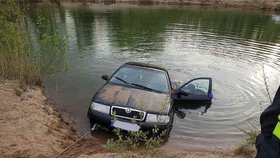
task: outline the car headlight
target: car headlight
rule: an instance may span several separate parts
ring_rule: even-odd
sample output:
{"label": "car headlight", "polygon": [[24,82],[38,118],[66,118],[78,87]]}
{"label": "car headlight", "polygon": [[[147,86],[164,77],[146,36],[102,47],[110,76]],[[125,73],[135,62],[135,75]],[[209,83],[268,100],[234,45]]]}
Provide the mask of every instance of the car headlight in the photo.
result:
{"label": "car headlight", "polygon": [[146,121],[146,122],[155,123],[169,123],[170,119],[171,118],[167,115],[161,115],[151,114],[147,114]]}
{"label": "car headlight", "polygon": [[102,113],[109,114],[110,110],[110,106],[105,105],[103,104],[92,102],[91,107],[92,110],[94,110],[98,111]]}

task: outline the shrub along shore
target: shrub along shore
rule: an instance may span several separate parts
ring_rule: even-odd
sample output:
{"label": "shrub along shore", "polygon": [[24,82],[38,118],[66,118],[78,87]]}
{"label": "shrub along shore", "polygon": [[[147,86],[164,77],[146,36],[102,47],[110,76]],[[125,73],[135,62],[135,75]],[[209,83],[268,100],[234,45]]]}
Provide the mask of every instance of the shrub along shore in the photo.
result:
{"label": "shrub along shore", "polygon": [[32,0],[30,1],[37,2],[48,2],[57,3],[70,2],[91,3],[97,3],[112,4],[117,3],[132,4],[153,5],[173,5],[186,6],[190,6],[221,7],[237,8],[252,9],[259,9],[271,11],[280,11],[280,0]]}
{"label": "shrub along shore", "polygon": [[[43,79],[45,75],[51,75],[65,68],[65,63],[64,57],[67,47],[65,37],[57,32],[57,30],[51,27],[50,23],[47,19],[41,18],[37,19],[37,24],[36,29],[39,33],[36,34],[31,32],[28,23],[28,19],[25,11],[29,9],[23,1],[18,1],[12,0],[1,4],[0,7],[0,77],[8,79],[15,79],[24,84],[43,86]],[[41,17],[43,13],[39,11],[37,11],[38,17]]]}

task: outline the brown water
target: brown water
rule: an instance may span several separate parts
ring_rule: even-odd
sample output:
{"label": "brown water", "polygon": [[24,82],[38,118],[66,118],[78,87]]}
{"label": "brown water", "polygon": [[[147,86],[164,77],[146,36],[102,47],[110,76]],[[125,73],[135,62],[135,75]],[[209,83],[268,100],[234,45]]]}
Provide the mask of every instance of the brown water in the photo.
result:
{"label": "brown water", "polygon": [[[173,128],[169,138],[162,148],[183,151],[189,149],[201,150],[224,149],[240,143],[245,135],[236,127],[247,130],[253,129],[252,122],[258,122],[260,113],[269,103],[269,93],[273,97],[280,82],[280,20],[279,15],[255,11],[224,9],[189,8],[138,6],[127,6],[123,7],[111,5],[112,6],[76,7],[43,6],[37,7],[44,12],[46,17],[51,19],[51,27],[61,26],[61,34],[67,35],[69,49],[65,59],[70,70],[57,73],[52,77],[47,77],[45,81],[46,94],[57,102],[62,110],[70,113],[77,122],[76,127],[81,133],[90,129],[86,114],[91,98],[100,87],[105,83],[101,78],[101,74],[111,74],[119,66],[125,62],[132,61],[147,62],[165,67],[169,72],[173,81],[182,83],[196,77],[212,77],[214,98],[210,108],[201,107],[197,109],[187,108],[182,110],[187,114],[183,120],[175,116]],[[97,136],[102,143],[111,135],[100,131]],[[36,15],[30,13],[31,21],[36,21]]]}

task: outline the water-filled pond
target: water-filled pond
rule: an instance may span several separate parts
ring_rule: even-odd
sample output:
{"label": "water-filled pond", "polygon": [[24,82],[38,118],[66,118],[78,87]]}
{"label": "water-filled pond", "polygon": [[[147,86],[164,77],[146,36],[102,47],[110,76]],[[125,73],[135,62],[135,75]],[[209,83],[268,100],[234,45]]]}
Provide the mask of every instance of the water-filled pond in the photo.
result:
{"label": "water-filled pond", "polygon": [[[67,40],[69,47],[65,59],[68,64],[68,71],[61,71],[45,79],[45,88],[47,96],[56,101],[61,109],[69,113],[76,121],[76,127],[78,131],[83,132],[89,130],[89,123],[86,114],[91,99],[95,92],[106,82],[100,78],[102,74],[110,74],[119,66],[128,61],[136,61],[154,64],[164,67],[169,71],[172,81],[182,83],[196,77],[212,77],[214,98],[211,107],[191,107],[181,110],[187,115],[183,120],[176,116],[169,140],[161,147],[175,150],[198,149],[223,149],[239,143],[244,135],[238,128],[248,130],[258,122],[260,113],[269,103],[269,93],[272,98],[280,82],[280,21],[279,15],[257,11],[249,11],[234,9],[220,9],[177,7],[139,6],[120,6],[116,5],[104,6],[93,5],[89,7],[78,7],[75,3],[67,6],[39,6],[43,11],[45,18],[49,18],[51,22],[50,26],[54,28],[60,26],[60,33],[67,36]],[[111,134],[100,132],[98,136],[101,143]],[[31,25],[36,26],[36,15],[30,13]]]}

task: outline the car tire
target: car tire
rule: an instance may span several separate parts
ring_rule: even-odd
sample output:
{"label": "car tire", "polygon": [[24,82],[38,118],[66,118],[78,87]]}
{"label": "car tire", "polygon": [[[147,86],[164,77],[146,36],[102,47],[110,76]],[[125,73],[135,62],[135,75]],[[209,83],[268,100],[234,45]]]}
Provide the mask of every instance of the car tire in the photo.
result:
{"label": "car tire", "polygon": [[170,135],[170,133],[173,127],[173,124],[175,112],[174,107],[170,113],[171,113],[170,123],[171,122],[169,126],[167,127],[165,131],[164,138],[168,138]]}
{"label": "car tire", "polygon": [[163,137],[166,139],[168,139],[170,135],[171,131],[173,127],[172,123],[171,125],[167,127],[167,129],[163,132],[165,132]]}

